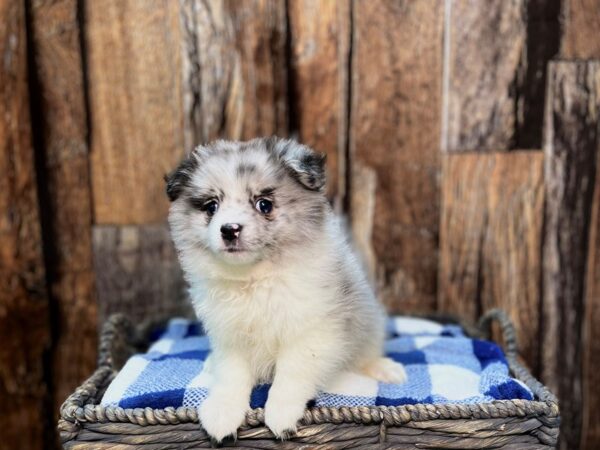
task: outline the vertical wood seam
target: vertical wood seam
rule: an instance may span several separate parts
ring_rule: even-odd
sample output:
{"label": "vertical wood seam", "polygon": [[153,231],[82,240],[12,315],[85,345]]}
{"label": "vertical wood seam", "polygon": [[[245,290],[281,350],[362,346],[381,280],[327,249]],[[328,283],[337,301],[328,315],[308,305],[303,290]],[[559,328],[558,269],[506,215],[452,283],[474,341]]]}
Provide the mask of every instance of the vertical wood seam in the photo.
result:
{"label": "vertical wood seam", "polygon": [[345,107],[346,118],[343,131],[345,135],[343,162],[343,174],[344,188],[342,194],[342,208],[347,217],[351,217],[352,169],[352,156],[353,154],[351,134],[352,114],[352,107],[353,97],[352,93],[354,84],[354,70],[353,72],[354,58],[355,33],[354,24],[354,0],[349,0],[349,22],[348,29],[349,37],[348,54],[346,72],[346,103]]}
{"label": "vertical wood seam", "polygon": [[294,139],[298,134],[300,129],[297,109],[298,107],[295,94],[295,82],[296,76],[292,61],[293,57],[292,48],[292,34],[290,14],[290,0],[284,0],[286,29],[285,46],[285,60],[287,75],[286,79],[287,87],[286,97],[287,105],[287,130],[289,135]]}
{"label": "vertical wood seam", "polygon": [[86,141],[88,156],[87,160],[88,178],[87,182],[90,195],[90,205],[92,226],[95,222],[96,213],[95,210],[95,205],[93,201],[93,186],[91,158],[92,148],[91,143],[93,130],[92,126],[90,100],[89,95],[89,80],[86,39],[85,0],[76,0],[76,18],[79,28],[79,40],[81,63],[83,96],[86,128]]}
{"label": "vertical wood seam", "polygon": [[52,354],[56,340],[57,332],[56,326],[57,308],[50,288],[51,284],[50,264],[51,256],[48,251],[47,243],[50,239],[51,229],[47,202],[42,200],[48,196],[41,186],[46,184],[45,163],[43,151],[43,136],[39,133],[34,133],[33,129],[39,129],[40,122],[39,87],[39,80],[35,69],[33,49],[33,36],[31,12],[31,0],[26,0],[24,4],[25,14],[26,54],[27,64],[27,89],[29,97],[29,102],[28,106],[31,126],[31,150],[33,154],[33,160],[35,176],[35,186],[40,234],[42,247],[41,251],[44,268],[44,295],[47,301],[47,323],[48,341],[42,355],[42,375],[46,390],[43,401],[45,422],[43,426],[43,435],[46,442],[54,443],[56,438],[52,407],[54,403],[54,392],[52,380]]}
{"label": "vertical wood seam", "polygon": [[443,41],[442,86],[441,124],[440,129],[440,153],[446,153],[448,148],[448,125],[449,115],[448,104],[449,100],[448,98],[450,86],[450,66],[449,62],[450,58],[451,44],[450,40],[451,38],[451,13],[453,0],[444,0],[444,24]]}

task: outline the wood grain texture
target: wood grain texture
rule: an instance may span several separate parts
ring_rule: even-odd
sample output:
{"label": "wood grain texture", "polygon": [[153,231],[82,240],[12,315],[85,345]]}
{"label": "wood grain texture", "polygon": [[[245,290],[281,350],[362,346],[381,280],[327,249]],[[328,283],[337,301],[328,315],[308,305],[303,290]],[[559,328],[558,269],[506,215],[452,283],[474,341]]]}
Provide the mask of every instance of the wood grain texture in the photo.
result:
{"label": "wood grain texture", "polygon": [[175,166],[184,153],[181,56],[182,40],[181,36],[179,2],[165,0],[149,1],[121,0],[85,1],[85,24],[90,106],[91,144],[91,167],[95,222],[99,224],[117,224],[159,222],[165,219],[168,206],[162,177]]}
{"label": "wood grain texture", "polygon": [[561,55],[563,58],[580,59],[600,59],[600,40],[598,37],[598,31],[600,28],[600,3],[596,0],[563,0],[562,13],[563,35],[561,41]]}
{"label": "wood grain texture", "polygon": [[30,12],[33,60],[35,102],[37,115],[36,126],[39,138],[38,147],[44,175],[44,189],[40,192],[43,218],[44,242],[48,265],[46,269],[55,327],[52,354],[53,411],[57,414],[61,403],[95,368],[97,341],[97,313],[92,262],[91,228],[92,220],[85,98],[76,0],[36,0],[31,3]]}
{"label": "wood grain texture", "polygon": [[230,99],[233,104],[228,106],[229,111],[236,116],[228,118],[236,125],[231,128],[234,138],[249,139],[256,137],[276,134],[284,137],[288,135],[287,75],[286,34],[287,36],[286,3],[278,0],[250,0],[242,2],[235,0],[225,0],[225,9],[230,16],[235,34],[234,41],[238,57],[230,88]]}
{"label": "wood grain texture", "polygon": [[349,77],[348,66],[350,39],[350,0],[323,2],[316,0],[291,0],[288,4],[289,29],[291,44],[290,66],[291,102],[291,114],[295,122],[292,126],[297,127],[299,140],[317,150],[327,154],[328,180],[328,196],[337,200],[338,205],[343,204],[346,165],[345,156],[347,144],[348,90]]}
{"label": "wood grain texture", "polygon": [[559,52],[561,37],[561,0],[526,0],[526,45],[524,61],[519,71],[517,91],[515,143],[514,149],[540,149],[542,145],[544,110],[548,62],[557,56]]}
{"label": "wood grain texture", "polygon": [[543,222],[543,153],[539,151],[521,151],[508,153],[476,153],[449,155],[445,157],[443,167],[441,228],[440,233],[439,305],[442,311],[454,313],[474,322],[485,311],[499,306],[509,314],[516,326],[522,356],[535,374],[538,369],[538,348],[540,295],[541,245]]}
{"label": "wood grain texture", "polygon": [[135,322],[187,313],[189,308],[180,266],[166,225],[153,225],[135,226],[95,226],[93,232],[94,254],[97,277],[99,308],[99,317],[102,322],[111,314],[119,312],[124,313]]}
{"label": "wood grain texture", "polygon": [[95,223],[101,224],[132,224],[155,223],[164,220],[168,208],[162,176],[173,168],[186,151],[203,142],[217,138],[244,139],[273,134],[288,135],[286,43],[286,11],[284,2],[259,0],[246,2],[228,1],[203,2],[192,0],[178,2],[165,0],[149,2],[111,0],[106,2],[86,2],[86,45],[88,52],[91,137],[91,160]]}
{"label": "wood grain texture", "polygon": [[542,374],[544,382],[556,393],[561,401],[562,428],[560,449],[575,448],[579,445],[582,420],[582,325],[584,317],[584,293],[588,240],[597,155],[600,147],[600,132],[598,128],[600,117],[600,62],[570,62],[562,61],[549,64],[544,141],[546,197],[543,257],[543,305]]}
{"label": "wood grain texture", "polygon": [[600,447],[600,389],[600,365],[597,358],[600,353],[600,222],[600,183],[598,178],[600,159],[597,159],[596,178],[594,189],[593,205],[589,237],[585,296],[584,301],[585,315],[583,325],[583,371],[582,396],[584,400],[582,415],[581,449],[594,449]]}
{"label": "wood grain texture", "polygon": [[[442,66],[443,2],[426,0],[389,2],[377,1],[354,1],[353,6],[353,29],[352,110],[350,128],[350,148],[352,173],[362,173],[361,166],[366,166],[375,177],[373,210],[351,210],[351,219],[355,228],[361,228],[369,235],[356,237],[357,241],[371,242],[373,254],[377,257],[377,266],[374,270],[382,299],[391,311],[429,311],[435,307],[437,271],[437,253],[439,210],[439,171],[440,113]],[[364,194],[360,180],[351,179],[352,196]],[[372,228],[359,225],[362,221],[373,222]],[[389,45],[397,41],[403,45]]]}
{"label": "wood grain texture", "polygon": [[517,126],[517,91],[524,61],[527,35],[525,9],[525,0],[494,0],[483,2],[476,0],[452,2],[447,23],[447,73],[447,90],[445,94],[445,131],[442,138],[444,151],[464,151],[505,150],[514,146]]}
{"label": "wood grain texture", "polygon": [[50,424],[46,420],[46,400],[47,390],[44,380],[43,355],[50,342],[48,308],[36,185],[34,153],[32,148],[27,77],[27,47],[24,2],[0,1],[0,52],[2,64],[0,72],[0,180],[0,338],[0,403],[4,408],[0,416],[1,446],[5,448],[43,448],[46,438],[44,434]]}
{"label": "wood grain texture", "polygon": [[222,0],[213,0],[209,2],[198,0],[185,0],[180,3],[183,52],[182,58],[184,125],[185,150],[189,150],[200,144],[223,136],[235,139],[240,137],[244,111],[231,95],[234,87],[240,84],[241,71],[239,55],[235,47],[233,24]]}

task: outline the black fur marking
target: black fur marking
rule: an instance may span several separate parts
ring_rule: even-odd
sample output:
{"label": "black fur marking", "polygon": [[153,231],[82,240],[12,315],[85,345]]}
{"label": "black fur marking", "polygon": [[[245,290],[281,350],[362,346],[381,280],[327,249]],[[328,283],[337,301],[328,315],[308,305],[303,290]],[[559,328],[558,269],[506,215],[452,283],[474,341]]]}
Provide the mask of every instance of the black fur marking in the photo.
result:
{"label": "black fur marking", "polygon": [[300,161],[300,174],[303,178],[301,181],[310,189],[315,190],[319,190],[324,187],[326,180],[325,168],[326,156],[325,154],[320,154],[312,151],[309,153],[304,154]]}
{"label": "black fur marking", "polygon": [[325,167],[326,155],[318,153],[309,148],[291,140],[286,140],[275,137],[272,137],[265,140],[265,146],[269,154],[269,159],[273,162],[281,164],[289,175],[298,182],[305,188],[309,190],[320,191],[324,188],[326,181]]}
{"label": "black fur marking", "polygon": [[184,159],[176,169],[170,174],[164,177],[166,184],[166,192],[168,197],[171,202],[177,200],[182,193],[189,185],[192,174],[198,167],[198,162],[195,156],[191,155]]}
{"label": "black fur marking", "polygon": [[191,208],[191,209],[205,213],[206,219],[206,225],[209,225],[212,219],[213,215],[207,212],[207,204],[212,200],[216,201],[219,203],[221,202],[224,196],[223,192],[220,190],[218,192],[211,189],[195,195],[186,199]]}
{"label": "black fur marking", "polygon": [[193,192],[189,193],[188,201],[191,206],[200,210],[204,204],[211,200],[216,200],[221,203],[224,197],[224,193],[222,189],[208,188],[203,188],[201,189],[195,189]]}
{"label": "black fur marking", "polygon": [[273,195],[276,189],[275,187],[267,187],[263,189],[259,192],[260,197],[261,196],[269,196]]}
{"label": "black fur marking", "polygon": [[250,175],[256,172],[257,168],[255,165],[251,164],[242,163],[237,167],[236,172],[236,176],[239,178],[243,177],[247,175]]}
{"label": "black fur marking", "polygon": [[[350,296],[354,293],[354,285],[351,280],[347,279],[342,279],[342,284],[340,288],[340,292],[343,298]],[[337,273],[342,273],[341,271]]]}
{"label": "black fur marking", "polygon": [[[284,140],[276,136],[271,136],[264,139],[264,143],[267,151],[270,153],[277,153],[277,148],[278,144],[284,142]],[[283,151],[288,151],[284,149]]]}
{"label": "black fur marking", "polygon": [[316,204],[312,205],[308,208],[306,215],[306,219],[315,224],[320,224],[324,221],[325,213],[325,205],[321,203]]}
{"label": "black fur marking", "polygon": [[207,195],[209,196],[193,197],[188,198],[188,202],[192,208],[196,209],[200,211],[205,211],[205,204],[215,197],[214,195]]}

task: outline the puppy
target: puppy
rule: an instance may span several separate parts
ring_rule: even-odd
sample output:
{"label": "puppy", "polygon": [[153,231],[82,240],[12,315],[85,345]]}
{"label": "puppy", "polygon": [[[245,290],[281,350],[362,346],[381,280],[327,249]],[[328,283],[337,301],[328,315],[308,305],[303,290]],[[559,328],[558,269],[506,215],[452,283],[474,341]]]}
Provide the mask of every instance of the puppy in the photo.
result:
{"label": "puppy", "polygon": [[382,357],[385,323],[384,311],[376,299],[348,242],[348,236],[325,197],[325,157],[296,142],[272,137],[242,142],[219,141],[195,149],[167,179],[167,193],[171,203],[169,215],[170,230],[189,286],[193,306],[211,341],[210,369],[215,381],[199,410],[201,424],[210,436],[217,441],[235,433],[244,420],[253,386],[258,383],[272,382],[265,409],[265,423],[277,437],[285,437],[294,432],[308,402],[342,371],[360,372],[385,382],[403,382],[406,374],[402,365]]}

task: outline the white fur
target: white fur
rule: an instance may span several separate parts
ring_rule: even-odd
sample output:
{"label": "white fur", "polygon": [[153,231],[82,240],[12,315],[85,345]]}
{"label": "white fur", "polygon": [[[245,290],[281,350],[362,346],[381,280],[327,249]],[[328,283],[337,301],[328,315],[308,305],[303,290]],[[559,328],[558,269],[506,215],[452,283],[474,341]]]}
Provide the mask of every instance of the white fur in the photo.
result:
{"label": "white fur", "polygon": [[[361,372],[387,382],[401,382],[406,378],[402,366],[382,357],[384,322],[383,309],[376,301],[347,239],[347,234],[328,206],[324,211],[322,224],[310,228],[309,238],[299,243],[289,243],[263,257],[259,248],[252,257],[239,261],[220,254],[214,236],[202,236],[206,246],[195,245],[192,241],[219,224],[243,219],[245,224],[256,219],[241,197],[247,188],[243,181],[237,181],[227,174],[229,165],[239,163],[240,156],[221,163],[220,186],[224,186],[225,196],[238,201],[223,202],[222,216],[215,215],[207,228],[201,229],[201,217],[190,216],[189,207],[181,198],[173,202],[170,214],[171,229],[190,288],[192,302],[209,335],[213,351],[210,357],[210,364],[215,380],[208,397],[200,408],[200,419],[207,432],[218,441],[236,432],[249,408],[249,398],[252,387],[259,382],[273,382],[265,409],[265,422],[276,436],[282,437],[295,430],[307,402],[344,370]],[[286,178],[280,190],[290,197],[322,194],[304,193],[296,180]],[[344,284],[351,288],[348,295],[341,295],[341,288]],[[262,168],[267,162],[253,156]]]}

